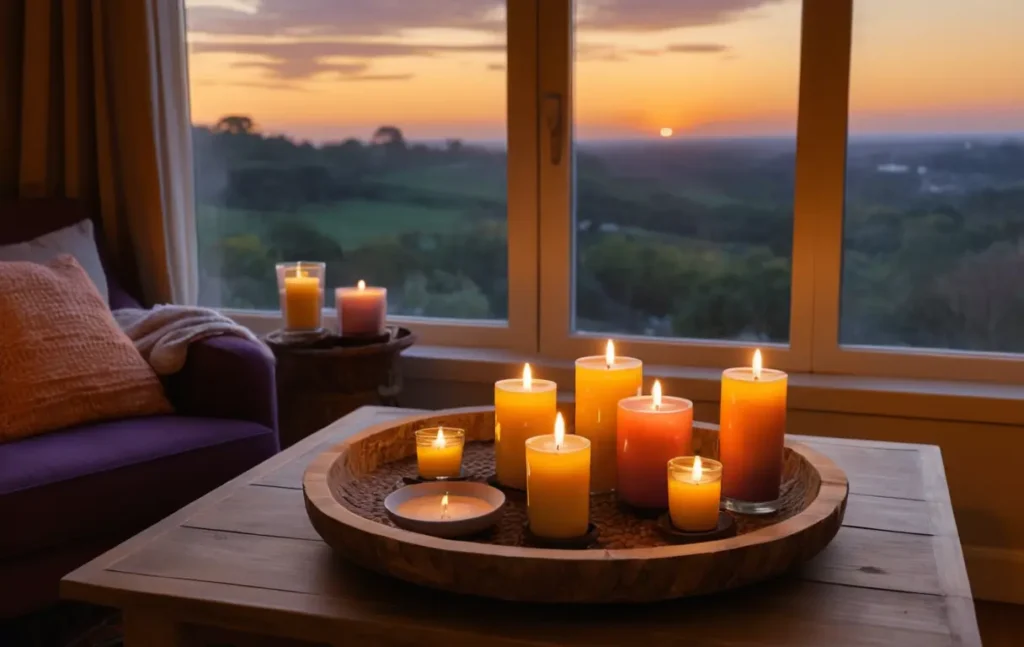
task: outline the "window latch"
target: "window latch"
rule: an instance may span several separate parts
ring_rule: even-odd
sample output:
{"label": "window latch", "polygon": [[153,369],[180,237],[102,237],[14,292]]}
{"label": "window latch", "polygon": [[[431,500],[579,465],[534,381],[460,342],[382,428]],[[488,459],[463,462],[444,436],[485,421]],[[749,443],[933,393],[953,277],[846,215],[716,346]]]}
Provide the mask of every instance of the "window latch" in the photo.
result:
{"label": "window latch", "polygon": [[553,165],[559,165],[562,159],[564,128],[564,121],[562,115],[562,95],[558,93],[549,93],[544,96],[544,117],[549,136],[550,159]]}

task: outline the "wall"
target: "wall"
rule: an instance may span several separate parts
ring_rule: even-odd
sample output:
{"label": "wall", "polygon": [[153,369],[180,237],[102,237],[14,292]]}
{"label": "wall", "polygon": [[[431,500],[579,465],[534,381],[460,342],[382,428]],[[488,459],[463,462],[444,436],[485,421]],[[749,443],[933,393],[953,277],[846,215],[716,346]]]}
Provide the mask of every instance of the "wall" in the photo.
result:
{"label": "wall", "polygon": [[[1021,501],[1024,486],[1024,426],[950,421],[918,418],[819,411],[790,407],[789,431],[800,434],[939,445],[942,451],[957,523],[975,598],[1024,604],[1024,505]],[[431,409],[492,404],[493,385],[485,382],[429,379],[418,377],[406,380],[402,400],[402,406]],[[718,422],[718,402],[710,400],[695,401],[695,419]]]}

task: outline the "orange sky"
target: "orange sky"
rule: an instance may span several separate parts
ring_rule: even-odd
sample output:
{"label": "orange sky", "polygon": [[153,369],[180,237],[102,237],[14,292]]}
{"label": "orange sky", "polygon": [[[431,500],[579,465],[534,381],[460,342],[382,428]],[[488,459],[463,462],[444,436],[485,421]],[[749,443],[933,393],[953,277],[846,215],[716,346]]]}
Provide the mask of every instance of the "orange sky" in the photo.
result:
{"label": "orange sky", "polygon": [[[504,33],[467,24],[441,29],[420,15],[414,23],[367,27],[366,32],[310,36],[301,24],[277,31],[273,24],[259,33],[240,33],[266,9],[254,0],[187,0],[190,12],[190,72],[193,121],[208,124],[229,113],[251,114],[263,130],[318,140],[355,136],[365,138],[381,123],[397,124],[412,138],[502,139],[505,114]],[[577,132],[582,138],[655,137],[660,127],[672,127],[677,135],[788,134],[794,132],[798,70],[800,3],[794,0],[730,0],[744,9],[703,24],[673,28],[646,25],[621,29],[615,22],[580,28],[577,33],[576,102]],[[853,130],[860,132],[1024,132],[1024,41],[1019,34],[1024,21],[1024,0],[857,0],[851,102]],[[206,10],[225,11],[241,28],[204,29]],[[356,53],[309,58],[325,39],[343,44]],[[303,59],[274,57],[274,43],[297,44]],[[347,0],[331,0],[340,12]]]}

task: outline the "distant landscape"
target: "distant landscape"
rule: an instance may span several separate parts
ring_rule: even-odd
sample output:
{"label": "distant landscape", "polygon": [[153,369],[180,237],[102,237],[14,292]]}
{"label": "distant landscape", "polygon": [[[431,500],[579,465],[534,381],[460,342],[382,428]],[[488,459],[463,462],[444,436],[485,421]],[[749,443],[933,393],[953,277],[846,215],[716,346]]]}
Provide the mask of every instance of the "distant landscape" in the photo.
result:
{"label": "distant landscape", "polygon": [[[262,132],[250,116],[227,116],[212,126],[193,126],[203,304],[276,310],[278,304],[273,264],[284,259],[326,261],[328,288],[361,280],[388,287],[392,314],[499,319],[507,318],[506,157],[502,149],[453,139],[428,144],[407,141],[399,126],[382,126],[365,138],[316,145]],[[672,140],[580,143],[576,157],[576,326],[581,330],[697,338],[786,341],[788,334],[795,148],[793,139]],[[848,152],[841,339],[845,343],[1024,352],[1024,180],[1024,135],[852,139]]]}

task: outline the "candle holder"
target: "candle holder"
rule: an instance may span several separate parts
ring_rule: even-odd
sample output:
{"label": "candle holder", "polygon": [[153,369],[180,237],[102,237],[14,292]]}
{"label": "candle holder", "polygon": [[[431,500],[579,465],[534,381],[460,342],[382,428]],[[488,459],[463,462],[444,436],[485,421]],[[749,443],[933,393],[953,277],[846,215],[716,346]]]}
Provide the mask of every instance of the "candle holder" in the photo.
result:
{"label": "candle holder", "polygon": [[321,262],[311,262],[300,261],[276,263],[277,282],[279,293],[280,307],[284,321],[284,334],[289,340],[307,338],[315,339],[323,336],[322,320],[324,299],[325,264]]}
{"label": "candle holder", "polygon": [[343,337],[370,338],[378,338],[386,334],[387,296],[387,288],[367,286],[364,281],[359,281],[356,287],[339,287],[335,289],[335,301],[339,336]]}
{"label": "candle holder", "polygon": [[678,544],[686,544],[717,540],[735,536],[737,528],[734,518],[728,512],[720,512],[716,526],[710,530],[693,532],[683,531],[674,526],[668,513],[662,514],[657,521],[657,528],[662,537],[670,542]]}
{"label": "candle holder", "polygon": [[418,473],[419,477],[425,481],[457,479],[462,476],[462,462],[465,439],[465,431],[461,429],[440,426],[426,428],[415,431],[415,437]]}
{"label": "candle holder", "polygon": [[667,466],[669,505],[669,513],[673,527],[686,532],[704,532],[714,529],[718,523],[721,494],[722,464],[715,460],[692,456],[681,456],[669,460]]}
{"label": "candle holder", "polygon": [[501,491],[479,482],[462,481],[424,483],[401,488],[388,495],[383,502],[388,518],[399,527],[416,532],[444,538],[462,537],[478,534],[492,527],[500,520],[506,497]]}
{"label": "candle holder", "polygon": [[598,540],[599,534],[595,524],[589,522],[586,533],[577,537],[563,538],[554,538],[539,536],[531,531],[529,521],[523,525],[524,540],[533,547],[569,550],[583,550],[591,548]]}

